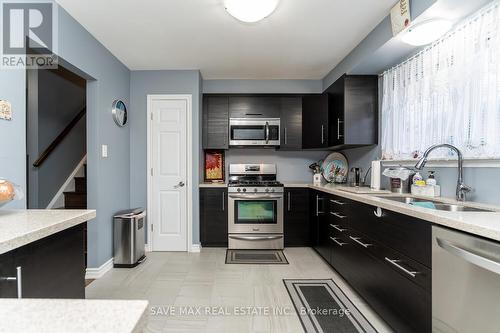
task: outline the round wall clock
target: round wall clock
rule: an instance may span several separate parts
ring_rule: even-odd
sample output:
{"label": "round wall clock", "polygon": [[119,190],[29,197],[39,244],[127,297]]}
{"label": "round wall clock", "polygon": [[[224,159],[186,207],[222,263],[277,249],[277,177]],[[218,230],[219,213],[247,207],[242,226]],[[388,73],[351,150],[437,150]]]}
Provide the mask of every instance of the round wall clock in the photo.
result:
{"label": "round wall clock", "polygon": [[115,100],[112,105],[112,110],[113,118],[115,122],[118,126],[122,127],[126,124],[128,119],[127,116],[127,110],[124,102],[120,100]]}

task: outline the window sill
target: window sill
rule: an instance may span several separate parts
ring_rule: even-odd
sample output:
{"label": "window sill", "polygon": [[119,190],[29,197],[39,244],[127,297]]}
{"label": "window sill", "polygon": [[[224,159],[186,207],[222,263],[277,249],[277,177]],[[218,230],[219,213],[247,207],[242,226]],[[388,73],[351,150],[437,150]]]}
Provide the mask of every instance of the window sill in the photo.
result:
{"label": "window sill", "polygon": [[[494,158],[490,159],[464,159],[464,163],[463,166],[467,168],[493,168],[500,167],[500,158]],[[457,159],[428,159],[428,162],[426,163],[426,167],[457,167]],[[397,166],[414,167],[418,160],[419,159],[413,159],[409,160],[382,160],[382,165],[385,167]]]}

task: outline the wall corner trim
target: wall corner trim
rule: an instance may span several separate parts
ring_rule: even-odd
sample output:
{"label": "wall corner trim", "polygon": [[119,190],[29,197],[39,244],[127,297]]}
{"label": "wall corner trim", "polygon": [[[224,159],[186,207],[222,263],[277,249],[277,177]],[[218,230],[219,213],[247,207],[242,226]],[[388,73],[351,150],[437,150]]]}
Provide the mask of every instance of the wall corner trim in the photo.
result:
{"label": "wall corner trim", "polygon": [[113,269],[113,259],[115,258],[111,258],[99,267],[97,268],[87,268],[86,271],[85,279],[98,279],[105,275],[112,267]]}
{"label": "wall corner trim", "polygon": [[200,253],[202,248],[201,244],[192,244],[190,250],[191,253]]}

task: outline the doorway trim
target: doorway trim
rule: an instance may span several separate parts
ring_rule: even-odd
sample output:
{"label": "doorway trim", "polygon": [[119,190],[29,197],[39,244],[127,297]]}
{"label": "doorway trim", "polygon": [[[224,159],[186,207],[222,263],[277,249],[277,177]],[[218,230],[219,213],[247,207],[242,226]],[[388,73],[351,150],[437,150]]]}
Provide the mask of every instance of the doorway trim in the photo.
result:
{"label": "doorway trim", "polygon": [[193,169],[192,162],[193,158],[192,139],[192,131],[193,127],[192,118],[192,94],[148,94],[147,97],[147,158],[147,209],[148,213],[147,226],[147,230],[148,242],[147,247],[149,251],[153,251],[153,239],[151,225],[154,225],[152,210],[152,172],[152,131],[151,127],[152,117],[152,101],[156,99],[171,100],[176,100],[181,99],[186,101],[187,105],[187,127],[186,131],[187,137],[187,177],[186,181],[187,203],[186,207],[187,227],[187,235],[186,239],[188,252],[193,252],[193,242],[193,209],[192,205],[193,187]]}

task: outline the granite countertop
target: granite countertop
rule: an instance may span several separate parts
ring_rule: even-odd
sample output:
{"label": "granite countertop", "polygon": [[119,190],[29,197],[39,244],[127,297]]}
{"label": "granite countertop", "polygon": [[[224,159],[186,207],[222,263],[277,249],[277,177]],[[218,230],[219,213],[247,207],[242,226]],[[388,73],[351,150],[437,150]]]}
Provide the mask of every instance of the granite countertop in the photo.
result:
{"label": "granite countertop", "polygon": [[56,210],[0,210],[0,254],[5,253],[51,235],[92,219],[96,217],[96,210],[70,210],[58,209]]}
{"label": "granite countertop", "polygon": [[0,299],[0,332],[20,332],[24,333],[37,332],[65,333],[69,332],[116,333],[142,332],[147,319],[148,301],[114,300],[88,300],[66,299]]}
{"label": "granite countertop", "polygon": [[[426,198],[426,199],[439,201],[445,203],[464,205],[477,208],[492,210],[492,212],[450,212],[430,209],[397,202],[385,199],[378,196],[402,196],[398,194],[366,193],[353,193],[342,189],[346,186],[328,184],[319,186],[310,184],[308,188],[321,191],[360,202],[428,221],[433,223],[480,236],[494,240],[500,241],[500,207],[471,202],[462,203],[450,198]],[[405,196],[417,197],[410,194],[405,194]]]}

